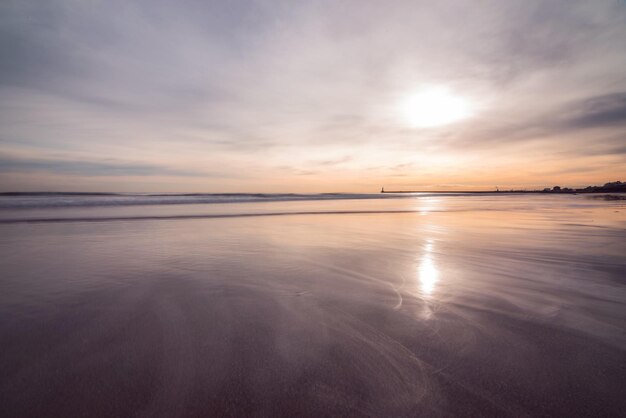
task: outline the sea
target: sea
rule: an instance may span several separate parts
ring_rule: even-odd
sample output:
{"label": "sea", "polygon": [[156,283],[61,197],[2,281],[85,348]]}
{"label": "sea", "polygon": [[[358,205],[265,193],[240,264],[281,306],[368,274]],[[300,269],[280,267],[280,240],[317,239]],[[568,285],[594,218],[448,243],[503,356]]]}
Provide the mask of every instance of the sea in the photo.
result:
{"label": "sea", "polygon": [[623,195],[421,193],[391,194],[187,194],[7,193],[0,196],[0,415],[10,417],[77,416],[154,417],[241,416],[512,416],[623,416],[626,406],[626,205]]}

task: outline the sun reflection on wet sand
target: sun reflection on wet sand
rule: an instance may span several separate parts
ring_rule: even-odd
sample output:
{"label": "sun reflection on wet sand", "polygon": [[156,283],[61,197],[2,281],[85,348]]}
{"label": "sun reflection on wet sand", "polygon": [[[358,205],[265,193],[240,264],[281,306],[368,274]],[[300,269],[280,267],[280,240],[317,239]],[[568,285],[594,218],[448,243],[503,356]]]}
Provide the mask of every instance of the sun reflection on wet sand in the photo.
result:
{"label": "sun reflection on wet sand", "polygon": [[422,215],[426,215],[433,211],[437,209],[439,205],[439,199],[433,198],[423,198],[419,200],[419,205],[418,210],[421,216]]}
{"label": "sun reflection on wet sand", "polygon": [[434,291],[439,278],[439,272],[433,259],[433,244],[431,240],[424,246],[424,252],[420,260],[418,271],[418,275],[420,286],[421,294],[426,297],[430,297]]}
{"label": "sun reflection on wet sand", "polygon": [[422,308],[418,315],[421,320],[428,320],[432,318],[434,313],[434,307],[433,302],[435,302],[434,296],[439,280],[440,273],[434,258],[433,248],[435,242],[429,238],[424,246],[416,268],[417,283],[416,296],[423,301]]}

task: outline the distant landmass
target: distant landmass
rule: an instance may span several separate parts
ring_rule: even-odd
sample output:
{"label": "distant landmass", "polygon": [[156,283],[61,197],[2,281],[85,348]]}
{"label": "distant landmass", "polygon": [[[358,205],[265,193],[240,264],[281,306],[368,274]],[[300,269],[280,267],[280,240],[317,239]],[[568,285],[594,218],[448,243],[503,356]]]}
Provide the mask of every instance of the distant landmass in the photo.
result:
{"label": "distant landmass", "polygon": [[595,193],[618,192],[626,192],[626,184],[620,181],[616,181],[607,183],[602,186],[588,186],[582,189],[560,188],[559,186],[555,186],[552,188],[546,188],[541,192],[558,193]]}
{"label": "distant landmass", "polygon": [[501,190],[496,186],[496,190],[488,191],[408,191],[386,191],[383,186],[380,193],[567,193],[571,194],[578,193],[626,193],[626,182],[616,181],[607,183],[602,186],[588,186],[584,188],[572,188],[556,186],[549,188],[545,188],[541,190],[512,190]]}

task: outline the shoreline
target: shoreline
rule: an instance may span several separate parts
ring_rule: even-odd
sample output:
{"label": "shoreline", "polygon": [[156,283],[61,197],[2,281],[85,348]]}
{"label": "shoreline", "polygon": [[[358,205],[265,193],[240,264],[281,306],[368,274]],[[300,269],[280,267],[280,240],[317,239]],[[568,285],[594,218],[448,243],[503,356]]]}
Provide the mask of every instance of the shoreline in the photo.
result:
{"label": "shoreline", "polygon": [[519,191],[512,190],[508,191],[381,191],[380,194],[399,194],[418,193],[441,194],[492,194],[496,195],[507,194],[555,194],[553,195],[566,194],[574,195],[577,194],[595,194],[618,193],[626,193],[626,191],[618,190],[620,191],[562,191],[558,192],[548,191],[529,191],[521,190]]}

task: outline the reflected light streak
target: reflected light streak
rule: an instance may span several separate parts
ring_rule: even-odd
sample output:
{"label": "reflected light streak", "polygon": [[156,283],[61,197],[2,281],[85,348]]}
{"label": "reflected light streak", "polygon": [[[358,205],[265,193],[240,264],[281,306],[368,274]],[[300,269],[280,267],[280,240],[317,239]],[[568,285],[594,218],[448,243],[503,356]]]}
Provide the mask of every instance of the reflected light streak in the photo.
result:
{"label": "reflected light streak", "polygon": [[419,204],[418,209],[420,215],[425,215],[438,208],[439,199],[433,198],[420,198],[418,201]]}
{"label": "reflected light streak", "polygon": [[433,259],[432,252],[433,247],[432,240],[426,244],[423,255],[422,255],[418,269],[418,278],[419,280],[421,293],[426,296],[431,296],[434,291],[438,281],[439,273]]}

